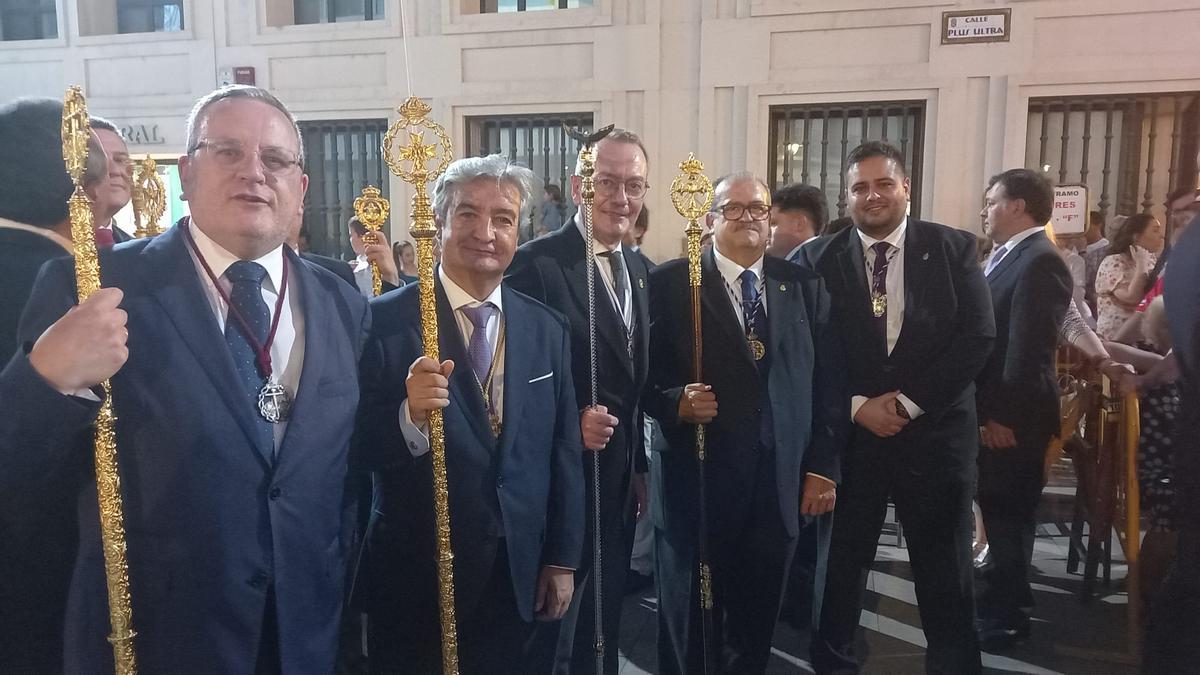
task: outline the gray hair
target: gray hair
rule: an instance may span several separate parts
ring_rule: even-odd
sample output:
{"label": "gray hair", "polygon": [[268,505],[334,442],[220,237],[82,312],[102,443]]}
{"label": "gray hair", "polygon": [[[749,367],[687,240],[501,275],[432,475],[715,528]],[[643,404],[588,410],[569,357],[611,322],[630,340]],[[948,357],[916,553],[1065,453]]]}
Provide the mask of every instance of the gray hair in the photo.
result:
{"label": "gray hair", "polygon": [[717,196],[723,188],[734,183],[749,182],[756,182],[761,185],[767,194],[771,195],[771,189],[764,180],[751,171],[742,170],[723,175],[716,180],[713,184],[713,203],[710,210],[714,212],[718,210],[718,201]]}
{"label": "gray hair", "polygon": [[542,182],[531,170],[499,154],[493,154],[483,157],[467,157],[452,162],[447,169],[437,180],[433,188],[432,199],[432,208],[442,224],[449,223],[449,212],[460,186],[481,177],[488,177],[509,182],[518,189],[520,201],[519,224],[528,222],[533,206],[534,196],[541,188]]}
{"label": "gray hair", "polygon": [[305,152],[301,133],[296,119],[282,102],[265,89],[255,86],[235,84],[222,87],[198,99],[189,113],[186,124],[186,148],[189,155],[197,150],[198,144],[199,122],[206,109],[218,102],[231,99],[247,99],[261,101],[282,112],[290,122],[296,135],[299,150],[298,155],[299,163],[302,169],[305,163]]}
{"label": "gray hair", "polygon": [[[644,142],[639,135],[634,132],[621,128],[613,128],[605,137],[599,140],[610,140],[616,142],[636,145],[642,153],[647,169],[649,164],[648,155]],[[573,175],[577,176],[582,175],[582,161],[578,157],[577,159]],[[599,141],[595,144],[599,146]]]}

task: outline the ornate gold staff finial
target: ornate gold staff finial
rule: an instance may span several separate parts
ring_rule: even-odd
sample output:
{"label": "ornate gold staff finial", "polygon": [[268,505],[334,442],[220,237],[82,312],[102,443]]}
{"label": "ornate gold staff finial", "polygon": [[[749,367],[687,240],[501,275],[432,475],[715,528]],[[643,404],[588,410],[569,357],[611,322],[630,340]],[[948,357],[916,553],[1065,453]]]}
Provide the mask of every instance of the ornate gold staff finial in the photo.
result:
{"label": "ornate gold staff finial", "polygon": [[[116,460],[115,421],[110,383],[106,380],[101,384],[105,393],[96,423],[95,440],[95,460],[101,532],[112,634],[108,638],[114,649],[115,672],[119,675],[134,675],[137,671],[133,640],[136,635],[132,626],[123,506]],[[63,159],[76,188],[69,201],[78,298],[81,303],[100,288],[101,281],[98,257],[92,226],[92,213],[81,183],[87,159],[88,143],[91,133],[85,100],[79,86],[71,86],[67,91],[64,100],[62,124]]]}
{"label": "ornate gold staff finial", "polygon": [[[361,196],[354,200],[353,205],[356,215],[368,232],[362,237],[367,244],[375,244],[379,242],[377,234],[388,217],[390,212],[390,203],[388,199],[382,196],[379,188],[369,185],[362,189]],[[382,291],[382,278],[378,263],[371,262],[373,285],[373,296],[379,296]]]}
{"label": "ornate gold staff finial", "polygon": [[[415,240],[423,343],[426,356],[440,362],[434,279],[434,238],[437,232],[427,186],[447,169],[453,158],[451,141],[442,126],[428,119],[431,108],[417,97],[410,97],[398,108],[401,118],[390,126],[384,138],[382,149],[385,161],[394,174],[413,186],[415,191],[412,201],[410,233]],[[443,671],[445,675],[458,675],[458,665],[453,562],[442,410],[434,409],[429,414],[430,441],[433,467],[440,614],[441,618]],[[397,137],[406,134],[409,144],[394,148]],[[433,144],[426,144],[425,135],[428,131],[437,137]]]}
{"label": "ornate gold staff finial", "polygon": [[135,222],[135,238],[152,237],[162,233],[159,221],[165,210],[166,188],[158,175],[156,161],[148,155],[137,164],[131,192]]}
{"label": "ornate gold staff finial", "polygon": [[[702,365],[701,276],[701,240],[703,232],[698,220],[711,208],[713,197],[713,186],[709,178],[703,174],[703,164],[690,152],[689,157],[679,165],[683,173],[675,178],[670,187],[671,201],[678,213],[689,221],[686,230],[693,331],[693,382],[703,382]],[[706,438],[704,424],[697,424],[695,430],[695,445],[698,471],[699,531],[698,543],[699,571],[702,615],[703,659],[705,673],[715,672],[713,608],[711,569],[709,565],[705,485]]]}

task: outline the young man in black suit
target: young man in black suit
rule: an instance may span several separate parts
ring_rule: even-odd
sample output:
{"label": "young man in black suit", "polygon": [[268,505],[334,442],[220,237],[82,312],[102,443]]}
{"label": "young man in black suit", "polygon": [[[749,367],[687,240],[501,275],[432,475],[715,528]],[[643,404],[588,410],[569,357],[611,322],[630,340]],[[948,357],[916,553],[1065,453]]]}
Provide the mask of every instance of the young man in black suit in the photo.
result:
{"label": "young man in black suit", "polygon": [[889,499],[894,500],[907,537],[922,624],[928,641],[925,664],[929,672],[962,674],[981,671],[981,661],[975,633],[971,549],[973,496],[978,440],[973,382],[985,363],[996,333],[988,288],[976,261],[975,239],[970,233],[907,217],[910,184],[899,150],[882,142],[867,142],[854,149],[847,158],[847,202],[854,226],[802,247],[802,261],[824,277],[833,301],[833,321],[847,352],[851,418],[855,422],[845,457],[839,503],[836,509],[819,634],[812,647],[813,665],[818,673],[858,672],[859,666],[853,647],[866,582]]}
{"label": "young man in black suit", "polygon": [[992,353],[978,381],[977,397],[982,444],[979,465],[979,501],[994,563],[987,576],[988,589],[980,604],[980,643],[987,650],[1003,648],[1029,636],[1030,622],[1025,610],[1034,606],[1028,579],[1036,527],[1035,513],[1044,482],[1043,467],[1046,444],[1059,430],[1059,394],[1054,366],[1059,329],[1072,295],[1072,279],[1062,257],[1044,233],[1052,212],[1053,188],[1042,175],[1027,169],[1012,169],[991,178],[982,213],[985,232],[997,245],[985,268],[993,305],[997,334]]}
{"label": "young man in black suit", "polygon": [[659,673],[697,673],[703,668],[698,586],[697,538],[699,510],[695,423],[707,424],[706,473],[707,543],[712,574],[715,652],[721,672],[764,673],[789,562],[802,527],[834,508],[840,476],[838,455],[849,426],[840,349],[830,321],[830,299],[818,274],[765,254],[771,193],[759,178],[744,172],[720,179],[715,187],[715,208],[708,218],[715,232],[713,249],[702,254],[702,383],[693,382],[692,317],[687,259],[678,259],[659,266],[651,273],[652,367],[646,411],[660,422],[666,443],[651,468],[659,611]]}
{"label": "young man in black suit", "polygon": [[[621,242],[638,217],[648,188],[646,152],[637,134],[617,129],[596,144],[595,201],[593,212],[594,261],[587,261],[583,225],[580,214],[554,232],[523,245],[517,252],[507,279],[511,286],[562,313],[570,324],[572,369],[584,445],[588,452],[600,452],[600,484],[602,627],[606,644],[604,672],[616,673],[622,599],[639,505],[645,503],[646,459],[642,436],[642,417],[638,402],[646,378],[649,328],[646,261]],[[593,672],[596,667],[593,574],[593,531],[592,460],[583,456],[587,502],[585,546],[574,601],[562,624],[539,629],[539,647],[555,653],[556,671],[569,670],[577,675]],[[588,304],[585,275],[587,264],[595,265],[595,302],[597,337],[597,407],[590,409],[590,382]],[[572,176],[572,190],[577,204],[581,201],[581,177]]]}

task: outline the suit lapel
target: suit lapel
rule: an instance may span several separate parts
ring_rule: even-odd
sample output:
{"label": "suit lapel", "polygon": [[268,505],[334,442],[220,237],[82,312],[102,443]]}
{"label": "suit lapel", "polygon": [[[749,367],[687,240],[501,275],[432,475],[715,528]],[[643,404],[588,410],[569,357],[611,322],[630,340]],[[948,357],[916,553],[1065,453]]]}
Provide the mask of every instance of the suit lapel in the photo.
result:
{"label": "suit lapel", "polygon": [[304,330],[304,353],[301,374],[297,387],[294,410],[274,461],[278,463],[283,456],[291,438],[301,433],[296,429],[310,419],[319,419],[318,409],[321,403],[317,392],[320,381],[320,366],[333,348],[330,331],[338,320],[330,314],[329,300],[319,296],[316,279],[290,248],[284,246],[285,264],[289,265],[293,277],[289,281],[289,292],[299,291]]}
{"label": "suit lapel", "polygon": [[484,447],[493,448],[495,444],[479,384],[476,380],[469,355],[454,314],[439,279],[436,284],[436,299],[438,319],[440,360],[454,360],[455,368],[450,378],[449,391],[452,405],[457,405]]}
{"label": "suit lapel", "polygon": [[1030,245],[1032,241],[1044,235],[1040,233],[1029,236],[1020,242],[1010,251],[1004,257],[991,272],[987,277],[990,286],[1001,278],[1010,268],[1014,266],[1017,260]]}
{"label": "suit lapel", "polygon": [[[531,344],[528,338],[541,337],[540,331],[531,330],[523,331],[520,339],[505,339],[504,352],[504,379],[503,424],[499,443],[502,453],[510,448],[517,433],[518,422],[521,418],[525,397],[521,394],[530,379],[541,374],[533,372],[533,355],[543,355],[548,353],[545,345],[539,341]],[[526,304],[504,285],[502,291],[506,332],[508,327],[517,326],[527,329],[535,325]]]}
{"label": "suit lapel", "polygon": [[[746,337],[742,330],[740,321],[734,310],[725,287],[725,282],[716,266],[714,253],[710,250],[702,255],[701,301],[709,316],[716,321],[706,321],[702,327],[706,334],[710,331],[717,331],[730,343],[734,352],[750,365],[753,370],[757,371]],[[708,351],[706,339],[706,352]]]}
{"label": "suit lapel", "polygon": [[147,262],[141,267],[147,287],[152,289],[151,294],[174,325],[181,339],[197,359],[201,370],[211,381],[249,442],[255,446],[263,460],[269,465],[273,463],[274,447],[263,447],[255,410],[246,404],[231,355],[205,292],[181,229],[188,225],[188,219],[183,219],[148,244],[141,254]]}
{"label": "suit lapel", "polygon": [[[624,324],[622,320],[617,314],[607,290],[599,269],[593,260],[596,313],[597,334],[603,338],[614,352],[618,362],[629,376],[633,377],[632,364],[628,354]],[[566,267],[569,286],[585,316],[588,310],[588,301],[586,281],[586,249],[584,239],[573,221],[564,226],[563,232],[572,255],[567,259],[575,262]]]}
{"label": "suit lapel", "polygon": [[[911,325],[914,316],[924,299],[925,292],[930,282],[931,269],[929,247],[923,236],[920,221],[909,221],[905,235],[904,283],[905,291],[905,308],[904,325]],[[902,326],[901,335],[898,340],[902,338],[904,331]]]}
{"label": "suit lapel", "polygon": [[631,362],[635,372],[635,381],[643,381],[648,367],[649,310],[648,294],[646,286],[648,272],[642,256],[623,249],[627,269],[629,270],[635,327],[634,338],[634,356],[636,363]]}
{"label": "suit lapel", "polygon": [[768,354],[777,356],[785,338],[785,332],[790,340],[792,327],[800,318],[804,309],[801,303],[800,289],[794,284],[780,281],[767,272],[767,260],[764,260],[765,292],[767,303],[767,314],[770,327]]}

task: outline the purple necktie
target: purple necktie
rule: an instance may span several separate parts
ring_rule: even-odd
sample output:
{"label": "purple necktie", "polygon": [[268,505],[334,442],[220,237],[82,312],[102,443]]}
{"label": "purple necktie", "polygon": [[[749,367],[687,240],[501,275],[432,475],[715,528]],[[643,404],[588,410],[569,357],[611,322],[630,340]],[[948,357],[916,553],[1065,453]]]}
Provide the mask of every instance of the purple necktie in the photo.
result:
{"label": "purple necktie", "polygon": [[477,379],[481,386],[485,384],[493,362],[493,351],[487,337],[487,328],[488,322],[496,310],[495,306],[489,301],[474,307],[462,307],[461,310],[470,321],[474,327],[468,347],[468,354]]}
{"label": "purple necktie", "polygon": [[115,243],[114,232],[109,228],[96,228],[94,231],[94,237],[97,248],[105,248],[112,247]]}
{"label": "purple necktie", "polygon": [[882,314],[875,317],[876,324],[886,341],[887,308],[886,303],[887,292],[886,279],[889,262],[888,255],[893,246],[887,242],[879,242],[872,245],[871,249],[875,255],[872,267],[872,282],[871,286],[872,302],[872,308],[874,308],[875,298],[880,297],[884,298]]}

